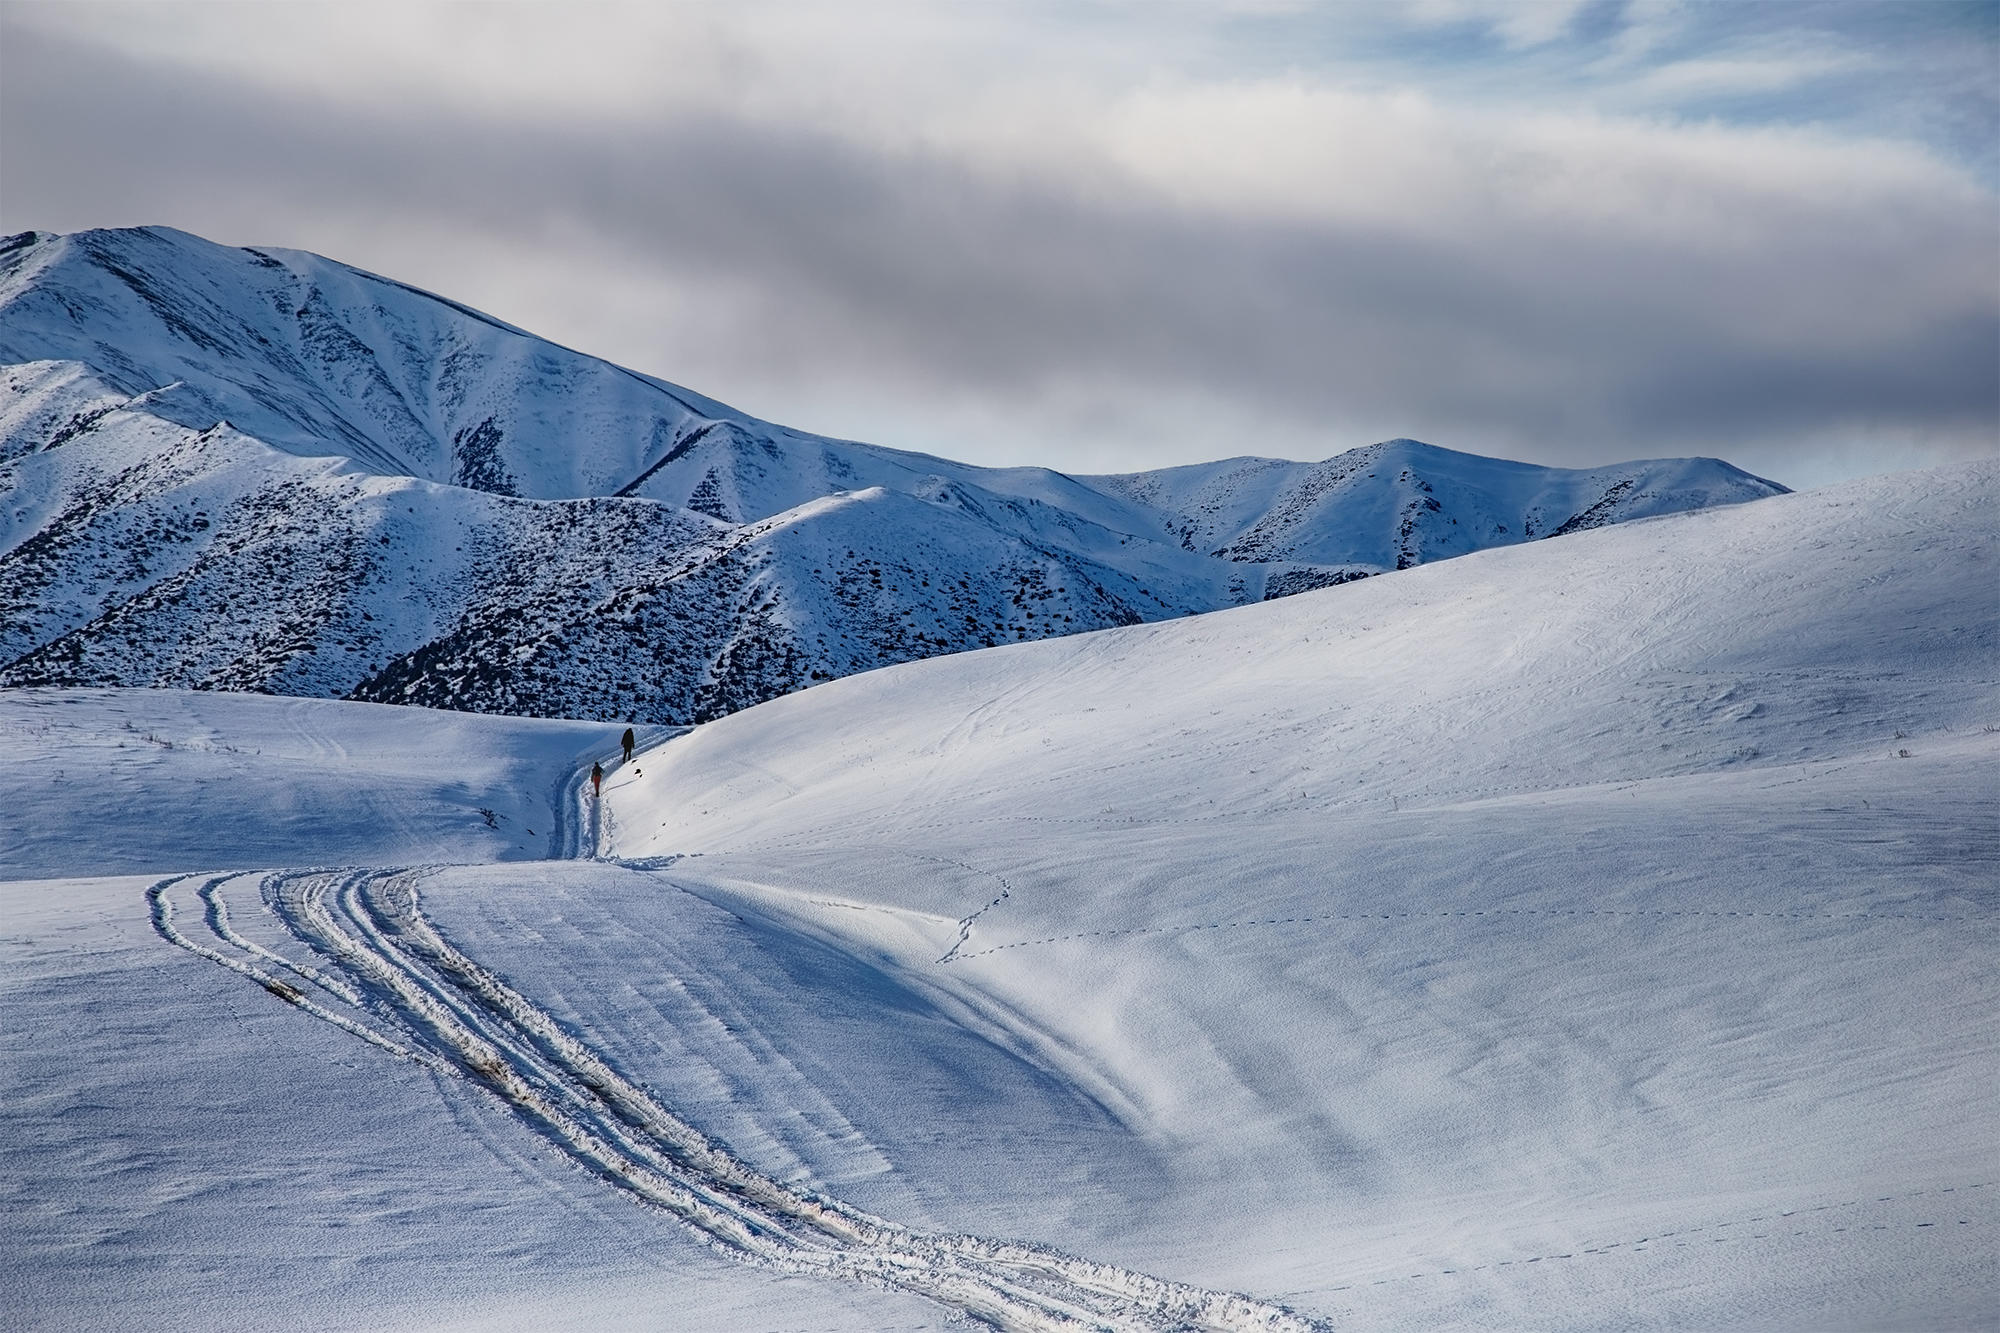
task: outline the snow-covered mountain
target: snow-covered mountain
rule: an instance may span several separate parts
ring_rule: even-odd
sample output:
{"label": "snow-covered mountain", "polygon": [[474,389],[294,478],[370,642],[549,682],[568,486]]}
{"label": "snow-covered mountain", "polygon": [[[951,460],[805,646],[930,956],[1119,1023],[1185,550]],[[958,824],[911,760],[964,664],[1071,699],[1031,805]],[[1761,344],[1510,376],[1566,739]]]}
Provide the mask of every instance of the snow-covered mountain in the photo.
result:
{"label": "snow-covered mountain", "polygon": [[1123,476],[1075,477],[1041,468],[989,469],[776,427],[681,388],[572,351],[439,297],[304,252],[226,248],[165,228],[0,240],[0,683],[182,686],[322,695],[488,711],[679,722],[714,716],[827,679],[914,658],[1204,612],[1591,526],[1765,497],[1784,489],[1712,459],[1653,460],[1587,470],[1535,468],[1397,439],[1310,465],[1251,458]]}
{"label": "snow-covered mountain", "polygon": [[901,665],[773,701],[617,757],[621,727],[335,701],[150,690],[0,689],[0,1301],[22,1329],[819,1329],[1249,1330],[1988,1329],[2000,1304],[1996,996],[2000,607],[1993,595],[2000,466],[1987,461],[1578,534],[1207,616]]}

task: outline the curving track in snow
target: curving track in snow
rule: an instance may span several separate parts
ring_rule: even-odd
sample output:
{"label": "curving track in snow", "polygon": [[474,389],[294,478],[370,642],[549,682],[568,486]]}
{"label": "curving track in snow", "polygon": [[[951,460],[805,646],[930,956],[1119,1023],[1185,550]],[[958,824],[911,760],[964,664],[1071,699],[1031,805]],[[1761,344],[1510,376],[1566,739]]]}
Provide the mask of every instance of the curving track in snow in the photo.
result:
{"label": "curving track in snow", "polygon": [[[1012,1330],[1229,1330],[1306,1333],[1323,1325],[1274,1304],[1158,1279],[1032,1244],[908,1229],[821,1194],[786,1185],[749,1167],[674,1113],[506,982],[455,948],[421,910],[422,869],[370,868],[175,877],[147,890],[155,930],[166,940],[249,979],[283,1001],[393,1054],[486,1090],[577,1165],[641,1200],[675,1215],[711,1246],[742,1261],[794,1273],[858,1280],[921,1295],[994,1327]],[[257,891],[312,961],[292,958],[245,938],[231,923],[225,892],[233,888]],[[593,855],[597,831],[585,770],[565,782],[556,844],[572,857]],[[199,930],[179,910],[184,892],[202,903]]]}
{"label": "curving track in snow", "polygon": [[[550,860],[597,860],[606,830],[603,821],[605,811],[601,798],[591,794],[588,763],[578,763],[553,787],[550,804],[555,818],[549,837]],[[688,734],[693,729],[685,726],[636,726],[639,744],[632,765],[644,760],[662,745]],[[607,779],[628,764],[607,756],[602,759]]]}

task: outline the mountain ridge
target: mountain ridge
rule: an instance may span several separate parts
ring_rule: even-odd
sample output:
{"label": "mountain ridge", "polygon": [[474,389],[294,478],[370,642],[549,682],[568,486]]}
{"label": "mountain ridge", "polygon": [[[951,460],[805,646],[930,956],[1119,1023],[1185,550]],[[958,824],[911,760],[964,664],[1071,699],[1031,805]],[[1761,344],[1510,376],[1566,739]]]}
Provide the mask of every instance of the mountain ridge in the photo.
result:
{"label": "mountain ridge", "polygon": [[1757,499],[1784,489],[1712,459],[1647,460],[1592,469],[1537,468],[1396,439],[1309,464],[1245,457],[1144,473],[1081,477],[1043,468],[987,468],[774,426],[689,390],[570,350],[441,296],[301,251],[222,247],[168,228],[0,240],[0,684],[159,685],[318,694],[466,709],[669,722],[701,721],[810,684],[897,661],[1216,610],[1598,524]]}

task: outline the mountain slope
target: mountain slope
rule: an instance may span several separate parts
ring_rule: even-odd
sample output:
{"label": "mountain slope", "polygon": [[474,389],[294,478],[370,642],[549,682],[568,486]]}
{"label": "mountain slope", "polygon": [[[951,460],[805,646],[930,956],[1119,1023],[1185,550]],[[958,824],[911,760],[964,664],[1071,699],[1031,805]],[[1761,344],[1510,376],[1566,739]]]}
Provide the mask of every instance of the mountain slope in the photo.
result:
{"label": "mountain slope", "polygon": [[1707,459],[1649,461],[1584,471],[1536,468],[1394,440],[1314,465],[1251,459],[1118,477],[1078,478],[1040,468],[990,469],[786,430],[673,386],[572,352],[441,298],[301,252],[227,249],[166,228],[56,236],[31,232],[0,243],[0,442],[0,684],[177,686],[306,693],[487,711],[682,722],[711,717],[821,681],[912,658],[1210,611],[1583,526],[1762,497],[1783,489]]}
{"label": "mountain slope", "polygon": [[[875,489],[823,498],[772,519],[734,527],[690,511],[630,498],[535,502],[359,471],[345,460],[287,455],[224,425],[203,432],[164,421],[69,364],[45,363],[0,372],[1,436],[12,452],[0,480],[14,506],[0,514],[9,541],[0,559],[0,681],[11,684],[138,684],[343,696],[494,711],[672,721],[713,716],[823,679],[909,658],[1201,610],[1229,596],[1229,567],[1129,539],[1036,503],[981,496],[944,481],[922,497]],[[22,430],[55,442],[21,447]]]}
{"label": "mountain slope", "polygon": [[1650,460],[1585,470],[1555,469],[1446,451],[1414,440],[1399,439],[1357,449],[1316,464],[1247,458],[1087,480],[1155,512],[1181,547],[1240,562],[1297,562],[1321,566],[1367,565],[1394,569],[1623,521],[1734,503],[1750,497],[1747,475],[1707,459]]}
{"label": "mountain slope", "polygon": [[614,851],[695,895],[925,978],[1102,1100],[1160,1160],[1118,1186],[1087,1249],[1149,1271],[1264,1292],[1361,1328],[1977,1327],[2000,1288],[1990,1258],[1996,1030],[1993,980],[2000,633],[1993,588],[2000,468],[1982,464],[1864,482],[1510,549],[1217,615],[896,667],[767,704],[694,731],[606,786]]}
{"label": "mountain slope", "polygon": [[[579,1050],[756,1173],[925,1232],[1024,1238],[1111,1268],[1279,1301],[1339,1329],[1983,1328],[2000,1299],[1993,1257],[1996,1018],[2000,618],[1992,594],[2000,468],[1984,463],[1577,534],[1204,617],[907,664],[767,703],[616,761],[619,727],[176,691],[4,691],[0,707],[0,874],[133,874],[0,885],[0,1009],[9,1203],[0,1213],[0,1283],[33,1327],[642,1328],[867,1330],[940,1326],[942,1307],[869,1284],[811,1279],[735,1262],[562,1147],[508,1061]],[[446,1003],[498,980],[523,1002],[490,1017],[501,1066],[458,1063],[361,963],[388,957]],[[344,923],[370,903],[408,904],[342,950],[308,928],[316,904]],[[1097,1326],[1173,1326],[1142,1289]],[[162,900],[209,958],[161,937]],[[324,1014],[446,1062],[405,1059]],[[596,758],[610,771],[598,804],[583,775]]]}
{"label": "mountain slope", "polygon": [[[45,363],[0,372],[1,434],[14,457],[0,466],[0,530],[8,537],[0,563],[0,682],[11,684],[137,684],[344,696],[496,711],[677,721],[712,716],[824,679],[896,660],[1201,610],[1230,596],[1230,568],[1127,538],[1034,503],[977,495],[946,481],[922,497],[876,489],[822,498],[771,520],[736,526],[650,501],[614,498],[537,502],[359,471],[345,460],[283,454],[224,425],[203,432],[164,421],[69,364]],[[22,448],[22,429],[55,442]]]}
{"label": "mountain slope", "polygon": [[441,298],[303,252],[230,249],[163,227],[57,236],[33,233],[8,239],[0,255],[0,358],[10,363],[65,359],[86,364],[112,388],[131,394],[177,386],[153,402],[154,413],[199,430],[223,420],[279,449],[310,455],[339,453],[378,473],[546,498],[613,494],[680,438],[726,410],[708,400],[562,348]]}

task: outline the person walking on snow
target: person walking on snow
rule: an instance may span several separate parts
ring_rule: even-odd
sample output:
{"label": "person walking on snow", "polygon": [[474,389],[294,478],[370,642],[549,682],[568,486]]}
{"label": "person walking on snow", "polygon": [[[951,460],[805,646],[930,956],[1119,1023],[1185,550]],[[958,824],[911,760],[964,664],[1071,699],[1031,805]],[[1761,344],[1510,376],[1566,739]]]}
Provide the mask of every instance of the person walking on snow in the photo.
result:
{"label": "person walking on snow", "polygon": [[600,763],[594,762],[591,774],[591,778],[593,785],[593,797],[601,796],[601,785],[603,777],[603,770]]}
{"label": "person walking on snow", "polygon": [[632,761],[636,740],[634,730],[629,727],[624,731],[621,739],[624,761],[628,763]]}

